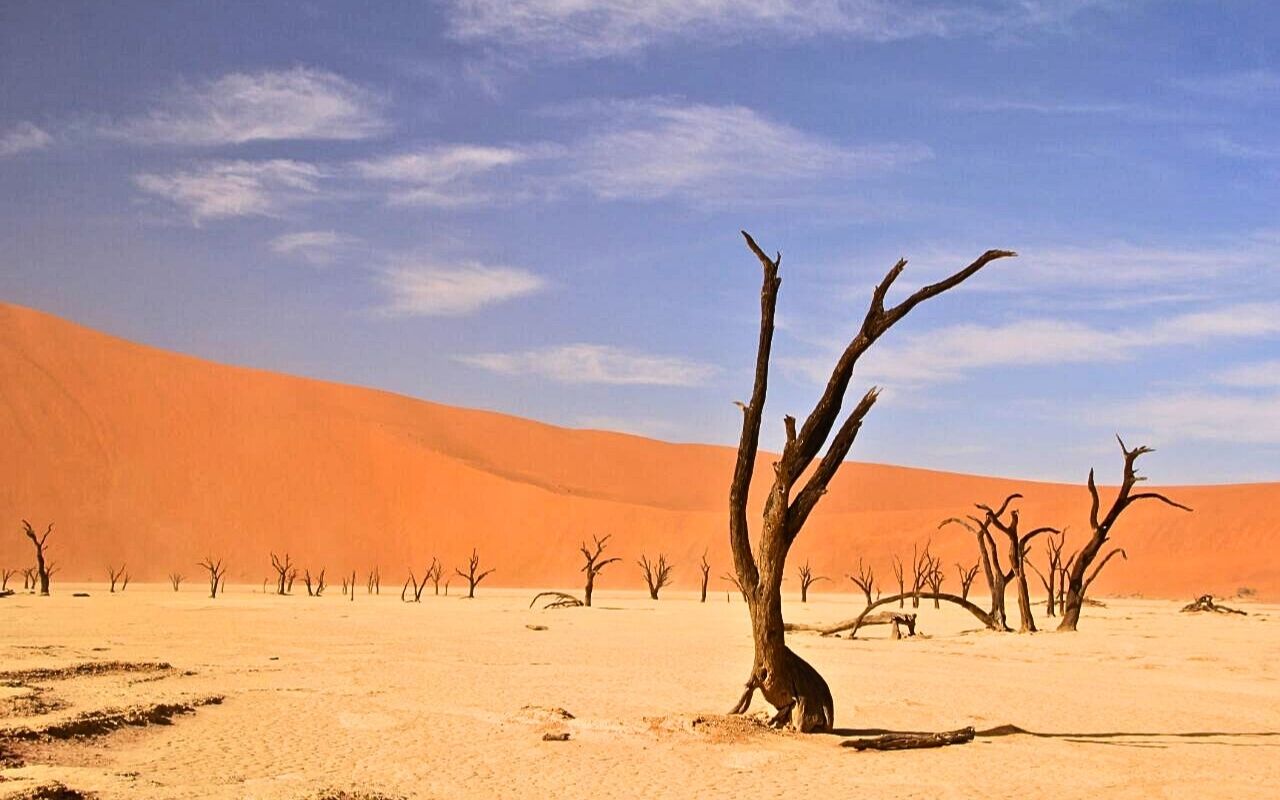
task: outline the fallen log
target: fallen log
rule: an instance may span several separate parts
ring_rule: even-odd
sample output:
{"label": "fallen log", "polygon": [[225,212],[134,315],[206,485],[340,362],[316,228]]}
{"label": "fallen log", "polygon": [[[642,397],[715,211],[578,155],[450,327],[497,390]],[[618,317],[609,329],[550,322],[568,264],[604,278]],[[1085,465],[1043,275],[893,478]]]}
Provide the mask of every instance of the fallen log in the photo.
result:
{"label": "fallen log", "polygon": [[556,591],[546,591],[536,594],[529,606],[531,608],[538,602],[540,598],[547,597],[552,599],[544,606],[544,610],[550,609],[576,607],[580,607],[584,606],[584,602],[569,594]]}
{"label": "fallen log", "polygon": [[956,730],[932,733],[890,733],[875,737],[842,742],[842,747],[850,747],[858,751],[871,750],[889,751],[894,750],[935,748],[967,743],[975,738],[975,730],[971,726]]}
{"label": "fallen log", "polygon": [[1222,613],[1244,615],[1248,615],[1245,611],[1228,607],[1229,606],[1221,605],[1215,603],[1212,595],[1205,594],[1199,597],[1193,602],[1185,606],[1181,609],[1181,613],[1196,613],[1201,612]]}

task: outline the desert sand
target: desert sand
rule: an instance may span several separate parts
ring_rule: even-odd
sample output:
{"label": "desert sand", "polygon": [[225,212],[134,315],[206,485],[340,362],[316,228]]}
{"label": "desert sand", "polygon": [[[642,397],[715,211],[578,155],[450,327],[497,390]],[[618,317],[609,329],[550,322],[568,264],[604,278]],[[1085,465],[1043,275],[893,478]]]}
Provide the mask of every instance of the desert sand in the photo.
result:
{"label": "desert sand", "polygon": [[[449,569],[462,563],[474,545],[493,573],[489,585],[543,587],[577,582],[579,541],[596,534],[613,536],[611,553],[630,561],[664,551],[675,564],[675,587],[691,589],[700,577],[694,565],[705,550],[717,577],[727,569],[726,496],[734,451],[726,447],[670,444],[617,433],[566,429],[494,413],[450,407],[378,391],[211,363],[121,340],[30,309],[0,303],[0,433],[7,454],[0,464],[0,568],[29,565],[30,545],[20,534],[19,519],[56,524],[51,543],[63,580],[105,580],[108,567],[126,563],[135,581],[162,581],[171,570],[194,575],[196,561],[208,554],[226,560],[232,582],[258,585],[271,574],[268,554],[289,552],[300,567],[340,574],[380,568],[388,584],[438,557]],[[1086,529],[1088,493],[1079,485],[1048,484],[852,462],[845,464],[792,552],[792,565],[810,560],[816,572],[841,579],[863,557],[886,579],[891,558],[931,539],[955,586],[954,563],[976,563],[973,538],[959,529],[937,530],[938,521],[1021,490],[1027,523]],[[1280,547],[1280,483],[1248,485],[1163,487],[1168,495],[1196,509],[1189,515],[1153,503],[1129,510],[1113,538],[1132,560],[1109,565],[1092,592],[1186,599],[1205,591],[1228,596],[1247,586],[1261,599],[1280,600],[1280,562],[1265,556]],[[1100,483],[1119,478],[1120,453],[1098,463]],[[630,567],[622,584],[639,589],[639,574]]]}
{"label": "desert sand", "polygon": [[[426,596],[420,604],[403,603],[392,593],[279,597],[236,584],[215,601],[195,582],[176,594],[162,586],[134,586],[113,596],[98,585],[66,587],[48,599],[21,594],[4,600],[0,668],[7,671],[107,662],[167,662],[171,668],[40,679],[5,688],[0,730],[46,726],[87,711],[222,697],[160,726],[131,727],[83,740],[18,744],[25,766],[1,770],[0,798],[55,782],[105,798],[302,798],[333,790],[376,792],[389,797],[572,797],[729,798],[786,796],[908,798],[1273,798],[1280,772],[1280,607],[1234,600],[1249,616],[1187,615],[1169,601],[1125,600],[1087,609],[1078,634],[1013,635],[976,630],[971,617],[952,607],[920,609],[922,637],[892,641],[883,627],[864,630],[857,640],[791,633],[789,643],[826,675],[835,697],[837,734],[807,736],[767,730],[718,716],[735,700],[753,653],[744,604],[719,592],[704,605],[685,592],[657,600],[610,588],[624,577],[605,570],[595,609],[528,610],[529,591],[481,590],[476,600]],[[936,750],[858,753],[840,743],[885,730],[944,730],[965,725],[980,731],[973,743]],[[785,612],[793,622],[826,622],[850,616],[862,606],[853,596],[816,592],[806,606],[790,597]],[[543,741],[543,735],[568,733],[568,741]]]}

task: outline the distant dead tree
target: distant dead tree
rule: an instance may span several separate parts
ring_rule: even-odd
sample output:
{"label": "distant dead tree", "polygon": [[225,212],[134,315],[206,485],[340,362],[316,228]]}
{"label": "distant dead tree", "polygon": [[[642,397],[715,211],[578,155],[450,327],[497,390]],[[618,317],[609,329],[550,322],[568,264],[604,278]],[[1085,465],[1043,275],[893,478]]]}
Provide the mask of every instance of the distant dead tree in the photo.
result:
{"label": "distant dead tree", "polygon": [[[754,381],[750,401],[743,405],[743,424],[730,491],[729,535],[735,570],[749,606],[755,654],[744,692],[732,712],[745,714],[757,689],[776,710],[774,724],[787,724],[802,732],[831,731],[834,721],[834,706],[829,687],[818,672],[786,646],[781,600],[781,587],[788,552],[851,448],[863,421],[878,398],[878,388],[870,389],[836,428],[856,362],[876,341],[920,303],[960,284],[992,261],[1015,254],[1006,251],[990,250],[963,270],[914,292],[895,306],[884,307],[891,286],[907,265],[900,260],[874,289],[865,318],[836,363],[821,396],[798,431],[794,417],[784,417],[785,443],[774,470],[754,551],[747,522],[748,495],[756,463],[761,422],[765,406],[781,256],[771,258],[744,232],[747,244],[764,269],[760,301],[761,312]],[[829,437],[826,453],[814,463]]]}
{"label": "distant dead tree", "polygon": [[18,570],[6,568],[0,571],[0,592],[6,591],[8,589],[7,585],[10,579],[13,575],[17,574]]}
{"label": "distant dead tree", "polygon": [[353,569],[349,583],[350,588],[349,599],[353,603],[356,589],[356,571]]}
{"label": "distant dead tree", "polygon": [[401,598],[402,602],[411,602],[418,603],[429,578],[432,573],[430,567],[419,583],[413,570],[410,570],[408,579],[402,589]]}
{"label": "distant dead tree", "polygon": [[962,591],[961,598],[967,601],[971,586],[979,569],[979,565],[975,563],[972,567],[966,568],[962,565],[958,563],[956,565],[960,580]]}
{"label": "distant dead tree", "polygon": [[[1013,575],[1020,618],[1020,633],[1033,632],[1037,631],[1030,600],[1025,557],[1030,543],[1036,536],[1047,533],[1054,534],[1059,532],[1055,527],[1040,527],[1023,534],[1019,532],[1020,519],[1018,510],[1009,508],[1012,501],[1023,498],[1019,493],[1010,494],[1000,508],[1000,513],[985,504],[977,504],[977,508],[985,514],[989,525],[1004,534],[1008,540],[1007,559]],[[1007,508],[1010,519],[1006,522],[1002,517]]]}
{"label": "distant dead tree", "polygon": [[701,572],[701,593],[700,602],[704,603],[706,602],[710,568],[709,562],[706,560],[707,552],[705,549],[699,565]]}
{"label": "distant dead tree", "polygon": [[367,594],[380,594],[380,568],[375,568],[369,572],[366,583]]}
{"label": "distant dead tree", "polygon": [[[25,518],[22,522],[25,534],[31,541],[35,550],[36,562],[36,576],[39,586],[39,593],[43,596],[49,596],[50,579],[53,573],[50,567],[46,562],[47,540],[52,531],[53,523],[49,523],[44,533],[38,536],[29,522]],[[34,582],[32,588],[36,588]]]}
{"label": "distant dead tree", "polygon": [[23,590],[33,590],[37,587],[36,571],[35,567],[22,568],[22,573],[24,581]]}
{"label": "distant dead tree", "polygon": [[1047,564],[1045,572],[1041,572],[1037,566],[1028,558],[1026,562],[1037,575],[1046,591],[1046,616],[1055,617],[1062,593],[1060,577],[1064,572],[1065,568],[1062,561],[1062,551],[1065,544],[1066,534],[1066,527],[1058,533],[1056,540],[1052,534],[1045,538]]}
{"label": "distant dead tree", "polygon": [[109,592],[115,594],[117,583],[123,581],[121,588],[122,592],[127,585],[128,577],[126,570],[126,565],[122,564],[118,569],[110,567],[108,569],[110,587]]}
{"label": "distant dead tree", "polygon": [[1071,567],[1067,574],[1066,597],[1062,620],[1058,627],[1059,631],[1076,631],[1089,583],[1094,580],[1116,551],[1109,553],[1090,574],[1089,570],[1103,546],[1107,542],[1119,517],[1132,503],[1142,500],[1156,500],[1190,513],[1190,508],[1155,492],[1133,493],[1134,485],[1146,479],[1136,473],[1136,460],[1153,449],[1145,446],[1128,449],[1117,435],[1124,458],[1123,481],[1111,506],[1105,515],[1100,516],[1101,500],[1091,468],[1087,483],[1091,498],[1090,520],[1091,536],[1087,543],[1073,556]]}
{"label": "distant dead tree", "polygon": [[659,554],[657,562],[652,562],[643,554],[637,562],[642,571],[651,599],[655,600],[659,599],[659,591],[670,583],[672,566],[667,563],[664,554]]}
{"label": "distant dead tree", "polygon": [[931,543],[927,543],[922,553],[918,550],[917,545],[913,544],[913,574],[912,595],[913,607],[919,608],[920,593],[926,585],[928,576],[934,566],[930,551]]}
{"label": "distant dead tree", "polygon": [[873,601],[873,594],[875,590],[875,580],[874,571],[871,565],[865,564],[860,556],[857,565],[858,571],[856,575],[851,574],[847,577],[862,591],[865,597],[867,605],[871,605]]}
{"label": "distant dead tree", "polygon": [[270,555],[272,566],[277,574],[277,595],[287,595],[291,590],[292,584],[296,576],[297,570],[293,563],[289,554],[285,553],[284,558],[280,559],[273,551]]}
{"label": "distant dead tree", "polygon": [[[1006,588],[1008,583],[1014,577],[1012,571],[1006,571],[1000,562],[998,551],[990,531],[991,524],[989,518],[966,514],[965,518],[953,517],[943,520],[939,525],[940,529],[949,524],[959,525],[974,535],[979,548],[981,567],[989,589],[990,602],[989,618],[994,622],[994,630],[1009,631],[1006,609]],[[1002,515],[1006,508],[1002,506],[998,513]]]}
{"label": "distant dead tree", "polygon": [[[941,587],[944,580],[944,573],[941,561],[939,558],[928,556],[928,563],[926,571],[923,578],[931,593],[935,609],[940,608],[940,603]],[[926,548],[926,556],[928,552]]]}
{"label": "distant dead tree", "polygon": [[[430,579],[433,584],[434,595],[439,597],[440,591],[440,584],[443,574],[443,568],[441,563],[433,555],[432,563],[423,579]],[[448,582],[445,583],[445,594],[448,595]]]}
{"label": "distant dead tree", "polygon": [[308,596],[321,597],[326,586],[325,577],[325,570],[323,567],[319,572],[313,588],[312,576],[308,568],[304,570],[304,583]]}
{"label": "distant dead tree", "polygon": [[798,572],[801,584],[801,603],[807,603],[807,597],[810,587],[816,582],[830,579],[825,576],[817,576],[813,575],[808,559],[804,564],[798,568]]}
{"label": "distant dead tree", "polygon": [[178,592],[180,590],[180,586],[184,579],[184,575],[172,571],[168,576],[169,581],[174,592]]}
{"label": "distant dead tree", "polygon": [[[892,558],[892,567],[896,582],[899,588],[899,596],[905,596],[905,567],[900,557],[895,554]],[[905,606],[905,599],[899,599],[900,608]]]}
{"label": "distant dead tree", "polygon": [[225,570],[221,559],[214,561],[212,557],[207,557],[197,565],[208,572],[211,593],[210,598],[216,598],[221,583],[225,591]]}
{"label": "distant dead tree", "polygon": [[584,595],[584,604],[589,608],[592,604],[592,599],[595,577],[609,564],[622,560],[616,557],[600,560],[602,554],[606,547],[611,535],[607,535],[602,539],[593,535],[594,545],[590,550],[584,540],[579,549],[586,562],[581,570],[586,576]]}
{"label": "distant dead tree", "polygon": [[[730,583],[738,592],[745,602],[747,600],[747,596],[738,580],[736,575],[729,573],[725,573],[720,576],[720,580]],[[726,601],[729,602],[729,593],[726,591]]]}
{"label": "distant dead tree", "polygon": [[479,570],[480,559],[474,547],[468,562],[468,572],[464,573],[459,569],[455,569],[455,574],[468,581],[468,591],[467,598],[474,598],[474,593],[475,589],[484,578],[496,570],[492,568],[481,572]]}

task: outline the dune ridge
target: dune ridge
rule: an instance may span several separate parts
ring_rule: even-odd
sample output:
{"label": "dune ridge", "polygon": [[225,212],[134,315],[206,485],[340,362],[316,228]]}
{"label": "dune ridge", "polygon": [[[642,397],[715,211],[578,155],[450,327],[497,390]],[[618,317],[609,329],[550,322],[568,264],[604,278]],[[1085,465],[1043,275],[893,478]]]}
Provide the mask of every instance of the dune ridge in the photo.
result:
{"label": "dune ridge", "polygon": [[[633,562],[642,553],[664,552],[676,563],[675,586],[688,589],[698,583],[697,561],[706,549],[717,593],[728,587],[717,577],[729,569],[724,506],[734,451],[720,446],[665,443],[620,433],[567,429],[492,412],[446,406],[380,391],[219,364],[136,344],[27,308],[0,303],[0,440],[7,444],[0,466],[0,566],[26,566],[31,546],[20,536],[19,519],[56,524],[52,553],[66,580],[105,580],[107,565],[127,562],[134,580],[159,580],[175,569],[197,580],[196,561],[208,553],[227,559],[231,582],[258,584],[270,573],[268,551],[289,552],[301,567],[326,568],[334,586],[341,574],[381,567],[384,586],[398,586],[411,566],[420,572],[436,555],[450,572],[476,546],[485,564],[496,567],[491,585],[575,587],[579,581],[577,543],[593,534],[613,534],[614,554],[625,558],[599,578],[602,588],[637,588],[641,579]],[[1084,487],[851,462],[844,465],[791,556],[834,580],[823,589],[853,590],[846,577],[860,556],[872,563],[882,584],[891,579],[889,558],[929,539],[950,570],[946,586],[957,586],[954,563],[977,561],[970,535],[957,529],[937,531],[939,520],[1022,490],[1024,519],[1084,531],[1089,502]],[[1133,507],[1113,536],[1131,560],[1110,565],[1094,592],[1177,597],[1249,587],[1266,599],[1280,597],[1280,566],[1268,557],[1280,548],[1280,483],[1165,487],[1167,493],[1197,510],[1189,515],[1152,503]],[[1103,476],[1120,467],[1117,458],[1098,464]]]}

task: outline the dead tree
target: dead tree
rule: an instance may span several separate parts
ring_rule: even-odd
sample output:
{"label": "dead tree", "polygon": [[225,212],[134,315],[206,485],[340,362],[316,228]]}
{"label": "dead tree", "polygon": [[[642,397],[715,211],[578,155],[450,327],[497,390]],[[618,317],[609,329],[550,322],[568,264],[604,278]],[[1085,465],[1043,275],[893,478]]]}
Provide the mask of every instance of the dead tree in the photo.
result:
{"label": "dead tree", "polygon": [[[406,583],[402,589],[401,598],[402,602],[411,602],[418,603],[429,578],[432,573],[432,568],[429,568],[420,583],[416,578],[414,571],[411,569]],[[410,587],[412,587],[411,599],[406,599],[406,596],[409,592]]]}
{"label": "dead tree", "polygon": [[933,561],[930,551],[931,543],[927,543],[924,551],[920,552],[915,544],[913,544],[913,569],[912,600],[913,608],[919,608],[920,594],[926,584],[928,575],[933,568]]}
{"label": "dead tree", "polygon": [[22,573],[24,581],[23,590],[33,590],[37,587],[36,571],[35,567],[22,568]]}
{"label": "dead tree", "polygon": [[580,570],[585,573],[586,579],[584,594],[585,606],[590,607],[592,603],[592,599],[595,577],[609,564],[622,560],[616,557],[603,560],[599,560],[606,547],[611,535],[606,535],[603,539],[593,536],[594,546],[589,549],[585,542],[581,544],[580,549],[585,561],[584,567]]}
{"label": "dead tree", "polygon": [[181,583],[184,579],[184,575],[174,572],[170,572],[168,578],[174,592],[179,592]]}
{"label": "dead tree", "polygon": [[[44,533],[38,536],[28,520],[22,520],[25,535],[29,538],[35,548],[36,564],[36,575],[39,585],[39,593],[43,596],[49,596],[49,588],[52,571],[46,561],[47,540],[52,531],[53,523],[49,523]],[[35,588],[34,581],[31,588]]]}
{"label": "dead tree", "polygon": [[924,581],[933,595],[935,609],[940,608],[939,596],[941,593],[941,587],[944,581],[944,573],[940,559],[930,556],[928,567],[924,575]]}
{"label": "dead tree", "polygon": [[[898,556],[894,555],[892,559],[892,567],[897,584],[899,588],[899,596],[905,595],[905,566]],[[905,607],[905,599],[899,599],[900,607]]]}
{"label": "dead tree", "polygon": [[313,587],[312,577],[309,569],[304,570],[304,583],[308,596],[320,597],[326,587],[325,578],[325,569],[321,568]]}
{"label": "dead tree", "polygon": [[546,597],[550,598],[542,610],[576,607],[582,607],[586,604],[569,594],[557,591],[544,591],[535,595],[531,602],[529,607],[532,608],[541,598]]}
{"label": "dead tree", "polygon": [[814,576],[808,561],[798,569],[801,584],[801,603],[807,603],[807,597],[809,589],[815,583],[822,580],[831,580],[825,576]]}
{"label": "dead tree", "polygon": [[[125,585],[127,586],[128,577],[125,573],[126,567],[123,563],[119,569],[108,567],[109,580],[110,584],[109,593],[115,593],[117,584],[123,579]],[[124,591],[124,586],[122,586],[120,591]]]}
{"label": "dead tree", "polygon": [[[1026,562],[1026,555],[1029,543],[1037,536],[1046,533],[1055,534],[1060,532],[1053,527],[1040,527],[1021,535],[1019,531],[1020,519],[1018,510],[1009,508],[1013,501],[1021,498],[1021,494],[1015,493],[1009,496],[1000,507],[1000,513],[985,504],[977,504],[977,508],[986,515],[985,520],[989,525],[1004,534],[1008,540],[1007,558],[1013,575],[1020,617],[1020,633],[1033,632],[1037,631],[1032,610],[1027,579]],[[1009,517],[1007,523],[1002,517],[1007,508]]]}
{"label": "dead tree", "polygon": [[5,568],[7,569],[0,570],[0,592],[6,591],[8,589],[7,584],[13,575],[17,574],[18,570]]}
{"label": "dead tree", "polygon": [[1179,610],[1183,613],[1196,613],[1203,612],[1220,613],[1242,615],[1248,615],[1245,611],[1215,603],[1212,595],[1202,595],[1194,601]]}
{"label": "dead tree", "polygon": [[[748,495],[756,463],[761,422],[765,406],[781,256],[770,259],[744,231],[747,244],[764,269],[760,299],[761,317],[751,401],[743,406],[743,424],[730,491],[729,536],[735,570],[749,606],[755,654],[744,692],[732,712],[745,713],[757,689],[777,711],[773,721],[804,731],[830,731],[834,721],[833,701],[828,685],[818,672],[786,646],[781,606],[781,587],[788,551],[849,452],[864,419],[877,399],[879,389],[870,389],[836,428],[855,364],[871,345],[920,303],[958,285],[992,261],[1014,253],[990,250],[966,268],[938,282],[918,290],[898,304],[885,308],[886,294],[907,263],[899,260],[875,289],[862,325],[838,359],[822,395],[798,431],[794,417],[784,417],[785,444],[774,468],[757,540],[753,549],[747,522]],[[817,458],[830,437],[826,453]]]}
{"label": "dead tree", "polygon": [[211,599],[216,598],[221,584],[223,589],[225,589],[225,570],[221,559],[214,561],[211,557],[207,557],[197,565],[208,571],[211,595]]}
{"label": "dead tree", "polygon": [[285,595],[289,593],[297,571],[292,562],[289,553],[285,554],[282,561],[273,551],[270,556],[273,569],[277,572],[277,595]]}
{"label": "dead tree", "polygon": [[1029,558],[1025,562],[1036,573],[1046,591],[1046,616],[1055,618],[1060,592],[1060,585],[1059,578],[1064,570],[1062,559],[1062,551],[1065,543],[1066,531],[1065,526],[1056,539],[1052,534],[1045,538],[1047,565],[1045,572],[1041,572]]}
{"label": "dead tree", "polygon": [[[730,583],[738,592],[745,602],[748,596],[739,582],[737,576],[729,573],[725,573],[720,576],[720,580]],[[729,602],[730,597],[728,592],[726,592],[726,601]]]}
{"label": "dead tree", "polygon": [[1134,485],[1146,479],[1137,474],[1136,462],[1139,457],[1153,450],[1143,445],[1132,449],[1126,448],[1122,440],[1117,436],[1124,458],[1123,481],[1111,506],[1105,515],[1100,516],[1101,500],[1091,468],[1087,483],[1091,498],[1090,520],[1091,534],[1089,541],[1074,555],[1071,568],[1067,574],[1066,597],[1062,620],[1058,627],[1059,631],[1076,631],[1087,588],[1115,552],[1109,553],[1088,578],[1088,570],[1109,538],[1119,517],[1132,503],[1142,500],[1157,500],[1176,508],[1190,512],[1190,508],[1155,492],[1133,493]]}
{"label": "dead tree", "polygon": [[[432,580],[433,586],[433,592],[435,596],[439,596],[440,592],[440,582],[442,578],[442,564],[433,556],[431,565],[428,569],[424,578]],[[448,592],[448,584],[446,581],[446,596]]]}
{"label": "dead tree", "polygon": [[701,571],[701,593],[700,602],[706,603],[710,566],[706,556],[708,551],[704,550],[699,566]]}
{"label": "dead tree", "polygon": [[468,562],[468,573],[463,573],[460,569],[455,569],[455,574],[467,580],[468,584],[468,591],[467,598],[474,598],[474,592],[479,583],[487,576],[496,570],[492,568],[481,572],[478,571],[480,562],[476,549],[474,548]]}
{"label": "dead tree", "polygon": [[380,594],[380,568],[375,568],[369,572],[366,583],[367,594]]}
{"label": "dead tree", "polygon": [[861,556],[858,562],[858,575],[848,575],[849,579],[856,584],[865,596],[867,605],[870,605],[873,601],[873,594],[875,587],[874,569],[869,565],[864,565]]}
{"label": "dead tree", "polygon": [[956,565],[960,580],[962,592],[961,597],[967,601],[971,586],[979,569],[979,565],[975,563],[972,567],[966,568],[958,563]]}
{"label": "dead tree", "polygon": [[356,590],[356,572],[354,569],[351,574],[349,583],[350,589],[349,600],[354,603],[354,599]]}
{"label": "dead tree", "polygon": [[659,599],[659,591],[670,583],[672,566],[666,562],[665,555],[659,554],[657,562],[651,562],[644,554],[637,562],[642,571],[651,599],[655,600]]}
{"label": "dead tree", "polygon": [[[940,529],[949,524],[955,524],[964,528],[974,535],[979,547],[980,558],[979,562],[988,586],[990,597],[990,616],[995,622],[995,630],[1008,631],[1006,608],[1006,586],[1013,577],[1012,571],[1006,571],[1001,564],[995,542],[990,532],[990,521],[986,518],[968,514],[964,519],[953,517],[942,521],[939,525]],[[1003,514],[1006,508],[1002,506],[998,513]]]}

